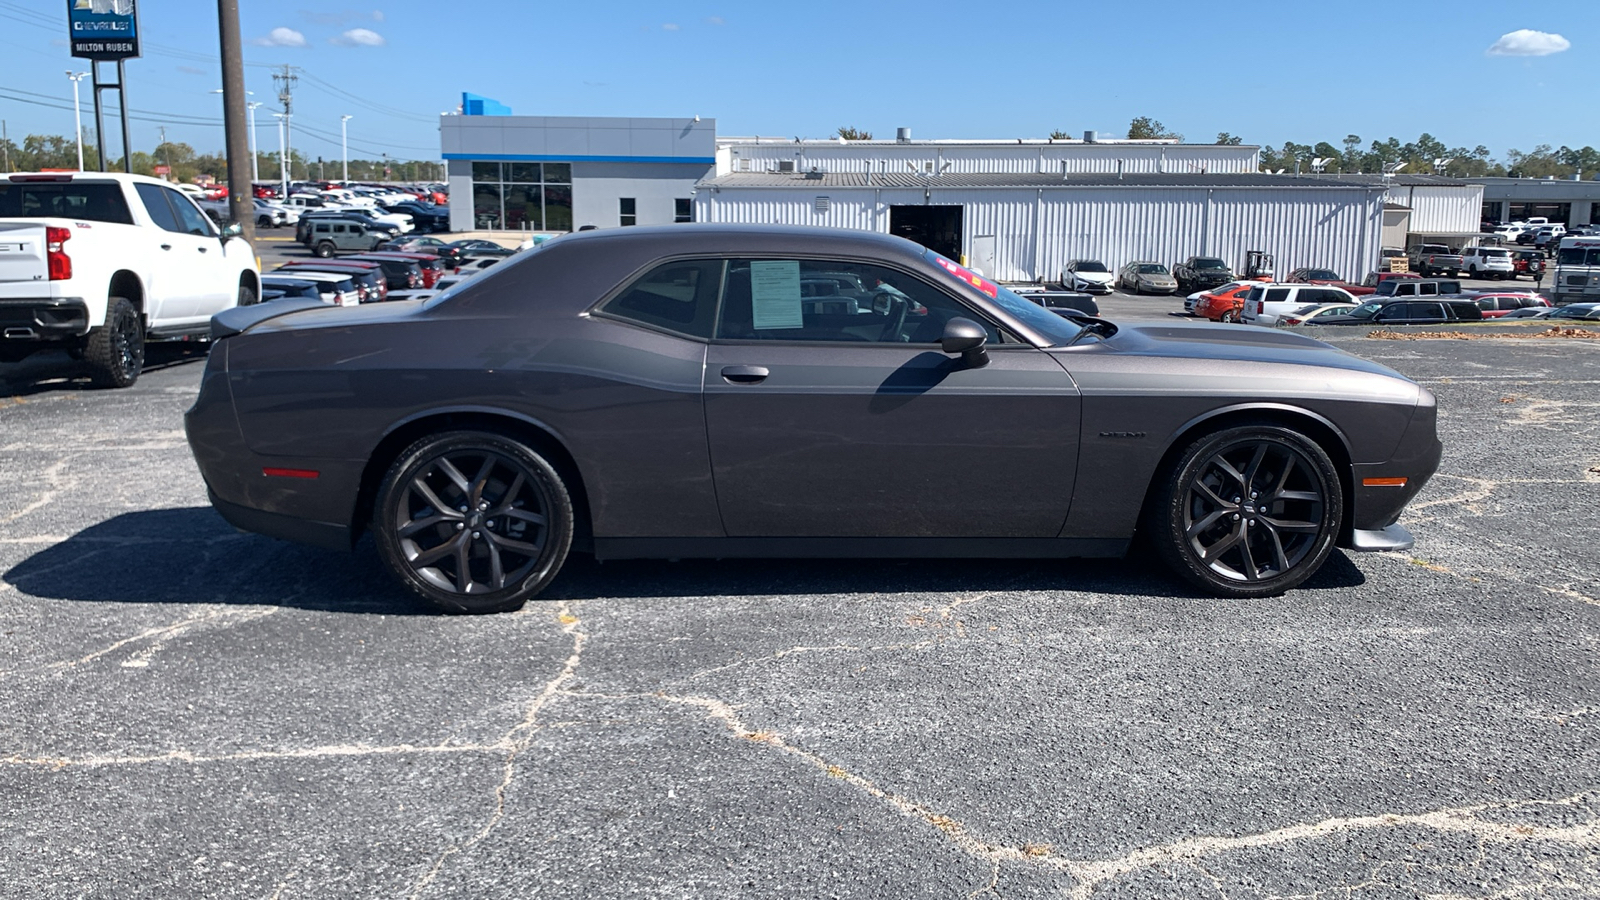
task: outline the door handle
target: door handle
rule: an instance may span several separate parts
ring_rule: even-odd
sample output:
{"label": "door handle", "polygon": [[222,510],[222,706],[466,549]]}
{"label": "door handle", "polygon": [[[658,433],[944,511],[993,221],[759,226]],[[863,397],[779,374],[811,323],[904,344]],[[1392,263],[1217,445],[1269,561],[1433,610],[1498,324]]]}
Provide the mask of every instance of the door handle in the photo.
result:
{"label": "door handle", "polygon": [[721,371],[722,378],[731,384],[757,384],[765,380],[770,373],[767,367],[738,365],[740,366],[726,366]]}
{"label": "door handle", "polygon": [[161,249],[170,251],[172,248],[172,244],[160,244]]}

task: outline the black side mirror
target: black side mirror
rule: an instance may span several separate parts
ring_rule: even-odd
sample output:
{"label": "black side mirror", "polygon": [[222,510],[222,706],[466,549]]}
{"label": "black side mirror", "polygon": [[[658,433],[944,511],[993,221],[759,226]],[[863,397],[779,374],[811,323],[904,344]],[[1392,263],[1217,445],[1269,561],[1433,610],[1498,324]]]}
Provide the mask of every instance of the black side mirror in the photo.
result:
{"label": "black side mirror", "polygon": [[943,352],[952,355],[960,354],[964,365],[968,368],[982,368],[990,362],[986,351],[987,333],[981,325],[967,318],[955,317],[946,322],[940,343]]}

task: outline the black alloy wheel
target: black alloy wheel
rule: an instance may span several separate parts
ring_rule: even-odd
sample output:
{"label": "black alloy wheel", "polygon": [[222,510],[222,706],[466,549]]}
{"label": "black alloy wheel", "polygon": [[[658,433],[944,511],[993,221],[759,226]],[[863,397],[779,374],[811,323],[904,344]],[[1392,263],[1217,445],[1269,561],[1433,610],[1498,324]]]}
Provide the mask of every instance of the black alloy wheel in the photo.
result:
{"label": "black alloy wheel", "polygon": [[381,557],[394,575],[434,607],[453,613],[487,613],[516,610],[553,580],[567,556],[573,532],[573,512],[569,496],[556,470],[535,451],[514,439],[493,433],[461,431],[434,435],[416,442],[397,459],[385,477],[374,512],[374,530]]}
{"label": "black alloy wheel", "polygon": [[91,330],[83,346],[83,357],[91,370],[91,378],[97,386],[119,388],[128,387],[135,383],[141,373],[145,358],[143,323],[138,310],[125,298],[109,297],[105,323],[101,327]]}
{"label": "black alloy wheel", "polygon": [[1280,426],[1263,424],[1229,428],[1193,442],[1168,472],[1146,516],[1157,552],[1180,576],[1217,596],[1256,597],[1275,595],[1296,586],[1316,572],[1331,553],[1342,522],[1343,498],[1339,476],[1325,450],[1302,434]]}

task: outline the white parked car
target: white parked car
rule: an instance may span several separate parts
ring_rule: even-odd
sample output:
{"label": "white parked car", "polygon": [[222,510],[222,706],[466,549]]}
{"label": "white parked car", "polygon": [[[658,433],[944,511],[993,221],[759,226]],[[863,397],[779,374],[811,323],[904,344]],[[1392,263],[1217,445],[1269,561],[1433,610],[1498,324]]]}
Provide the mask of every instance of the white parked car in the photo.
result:
{"label": "white parked car", "polygon": [[1066,291],[1080,291],[1089,293],[1108,294],[1112,292],[1115,275],[1104,263],[1098,260],[1072,260],[1062,271],[1060,281]]}
{"label": "white parked car", "polygon": [[1513,277],[1515,272],[1514,262],[1510,250],[1496,247],[1471,247],[1462,249],[1463,265],[1463,272],[1472,278],[1504,278]]}
{"label": "white parked car", "polygon": [[1269,283],[1251,289],[1244,301],[1241,316],[1243,323],[1270,327],[1276,326],[1280,317],[1291,315],[1303,307],[1333,303],[1346,303],[1357,306],[1354,296],[1340,288],[1324,285]]}
{"label": "white parked car", "polygon": [[0,179],[0,280],[0,362],[14,362],[37,351],[59,349],[82,356],[99,385],[114,387],[131,386],[142,372],[146,340],[169,338],[209,338],[211,316],[239,305],[253,304],[260,296],[260,280],[253,248],[237,238],[238,228],[218,229],[185,192],[151,177],[113,173],[15,173]]}

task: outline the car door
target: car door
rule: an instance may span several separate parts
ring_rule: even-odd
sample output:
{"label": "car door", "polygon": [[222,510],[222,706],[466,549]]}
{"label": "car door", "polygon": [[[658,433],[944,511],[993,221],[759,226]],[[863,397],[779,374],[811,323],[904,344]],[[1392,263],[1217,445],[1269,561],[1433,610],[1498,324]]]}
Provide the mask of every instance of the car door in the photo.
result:
{"label": "car door", "polygon": [[193,238],[182,228],[165,196],[166,191],[160,185],[136,182],[133,187],[147,214],[158,230],[147,232],[148,245],[143,252],[146,271],[145,300],[150,321],[159,324],[191,314],[196,300],[188,294],[191,284],[186,278],[181,260],[187,260],[186,251]]}
{"label": "car door", "polygon": [[[724,527],[729,537],[950,537],[1053,538],[1060,533],[1073,491],[1080,416],[1080,393],[1062,366],[1041,350],[1005,337],[995,325],[969,306],[914,275],[863,260],[729,259],[716,339],[709,345],[704,377],[705,412],[716,493]],[[938,348],[945,321],[960,316],[983,324],[989,335],[988,365],[970,368]],[[839,296],[806,300],[799,289],[803,278],[833,278],[847,288]]]}
{"label": "car door", "polygon": [[187,316],[205,319],[236,304],[238,287],[234,269],[227,257],[225,245],[215,227],[193,202],[176,190],[163,188],[180,225],[191,239],[192,254],[183,250],[178,257],[185,270],[186,290],[192,301]]}

